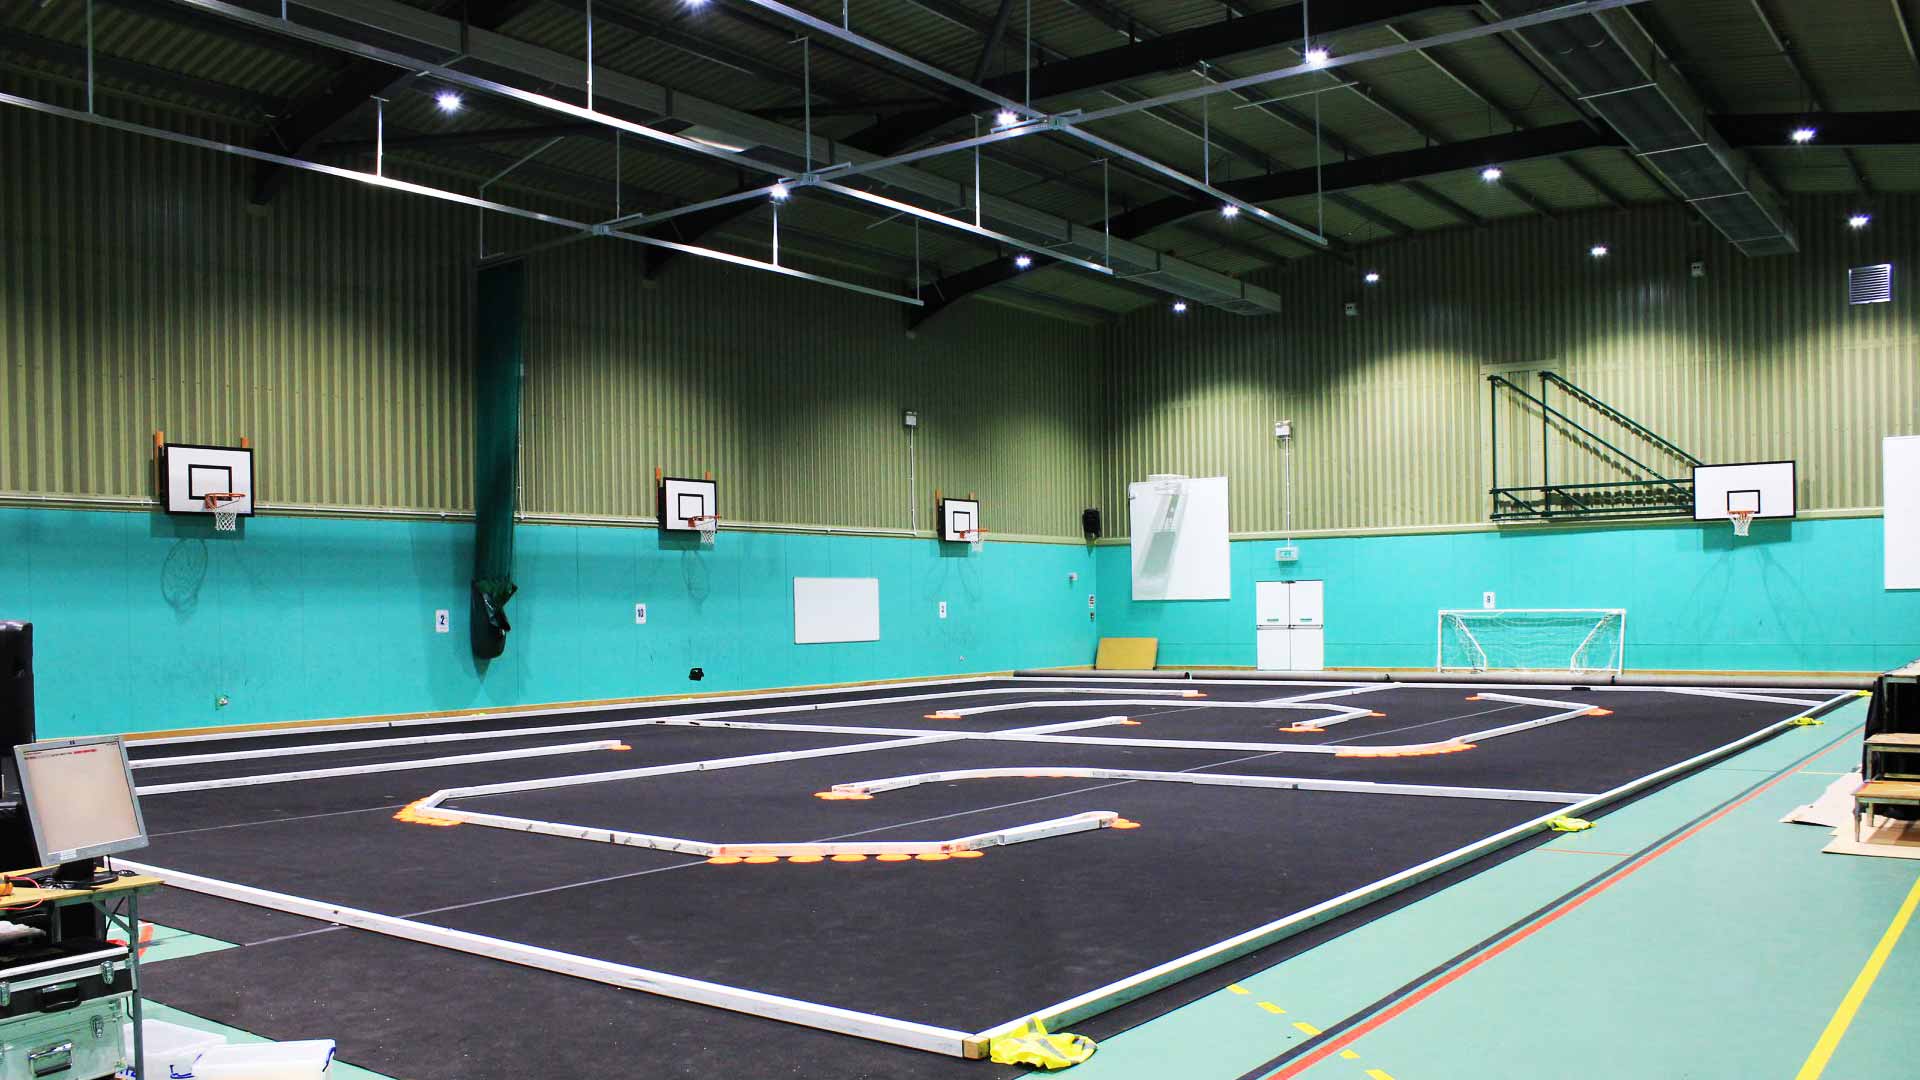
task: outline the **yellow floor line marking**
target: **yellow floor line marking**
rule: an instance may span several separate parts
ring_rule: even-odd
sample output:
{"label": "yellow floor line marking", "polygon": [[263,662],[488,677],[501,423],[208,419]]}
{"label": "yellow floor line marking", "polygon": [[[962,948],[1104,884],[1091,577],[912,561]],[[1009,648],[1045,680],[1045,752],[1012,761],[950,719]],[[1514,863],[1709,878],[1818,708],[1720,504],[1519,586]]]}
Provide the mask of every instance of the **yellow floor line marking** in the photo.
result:
{"label": "yellow floor line marking", "polygon": [[1341,1051],[1339,1056],[1346,1060],[1358,1060],[1360,1056],[1358,1053],[1350,1049],[1346,1049]]}
{"label": "yellow floor line marking", "polygon": [[1304,1033],[1310,1036],[1318,1036],[1322,1032],[1312,1025],[1302,1021],[1295,1021],[1292,1026]]}
{"label": "yellow floor line marking", "polygon": [[1232,993],[1238,995],[1246,995],[1250,992],[1246,988],[1238,984],[1229,984],[1226,988]]}
{"label": "yellow floor line marking", "polygon": [[1286,1010],[1272,1003],[1265,1001],[1257,1002],[1257,1006],[1271,1014],[1278,1015],[1284,1014]]}
{"label": "yellow floor line marking", "polygon": [[1851,986],[1797,1075],[1795,1080],[1817,1080],[1823,1073],[1859,1008],[1920,903],[1920,878],[1914,884]]}
{"label": "yellow floor line marking", "polygon": [[1367,1069],[1364,1074],[1373,1080],[1395,1080],[1391,1075],[1382,1070],[1376,1069]]}

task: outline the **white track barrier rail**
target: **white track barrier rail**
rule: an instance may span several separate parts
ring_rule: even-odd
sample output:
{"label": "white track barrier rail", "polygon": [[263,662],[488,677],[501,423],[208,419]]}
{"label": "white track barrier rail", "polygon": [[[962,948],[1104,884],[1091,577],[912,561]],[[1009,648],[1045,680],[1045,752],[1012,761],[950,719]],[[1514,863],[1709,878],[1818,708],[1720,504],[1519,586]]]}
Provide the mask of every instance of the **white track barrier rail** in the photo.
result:
{"label": "white track barrier rail", "polygon": [[409,771],[489,762],[525,759],[624,749],[624,745],[616,740],[600,741],[435,758],[368,764],[324,769],[228,777],[202,781],[142,786],[135,790],[138,795],[145,797],[185,792],[267,785],[349,776]]}
{"label": "white track barrier rail", "polygon": [[832,791],[853,794],[877,794],[926,784],[978,779],[1021,778],[1076,778],[1160,782],[1286,790],[1321,791],[1408,796],[1539,802],[1567,805],[1592,797],[1592,793],[1422,785],[1309,778],[1273,777],[1253,775],[1071,767],[1027,766],[942,771],[835,785]]}

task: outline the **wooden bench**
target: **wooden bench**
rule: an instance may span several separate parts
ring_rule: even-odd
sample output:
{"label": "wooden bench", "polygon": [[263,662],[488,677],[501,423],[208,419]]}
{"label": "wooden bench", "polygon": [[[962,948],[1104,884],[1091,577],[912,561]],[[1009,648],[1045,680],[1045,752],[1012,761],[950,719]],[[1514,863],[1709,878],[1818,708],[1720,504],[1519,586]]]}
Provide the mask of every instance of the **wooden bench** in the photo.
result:
{"label": "wooden bench", "polygon": [[1920,755],[1920,733],[1883,733],[1869,737],[1866,741],[1866,778],[1870,780],[1920,780],[1920,772],[1894,772],[1882,767],[1882,758],[1894,755]]}
{"label": "wooden bench", "polygon": [[1863,814],[1881,806],[1920,806],[1920,782],[1880,780],[1872,780],[1863,784],[1853,795],[1854,803],[1853,822],[1855,843],[1860,842],[1860,825]]}

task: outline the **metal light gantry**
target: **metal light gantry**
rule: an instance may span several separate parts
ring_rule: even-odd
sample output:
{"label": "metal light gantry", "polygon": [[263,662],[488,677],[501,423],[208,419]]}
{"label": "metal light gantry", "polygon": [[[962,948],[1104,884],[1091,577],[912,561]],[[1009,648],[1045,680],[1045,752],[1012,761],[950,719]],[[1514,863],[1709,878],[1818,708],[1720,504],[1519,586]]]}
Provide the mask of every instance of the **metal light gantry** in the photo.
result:
{"label": "metal light gantry", "polygon": [[[1326,248],[1325,237],[1215,188],[1207,178],[1196,178],[1081,126],[1145,109],[1342,66],[1636,4],[1648,0],[1583,0],[1527,15],[1308,64],[1290,66],[1091,112],[1052,115],[776,0],[744,0],[1022,117],[1024,121],[990,133],[889,157],[812,167],[812,129],[806,130],[806,169],[797,175],[786,166],[630,121],[594,108],[594,60],[589,46],[585,74],[589,95],[586,107],[453,68],[468,57],[464,50],[439,63],[293,21],[292,6],[283,0],[277,17],[221,0],[170,0],[175,3],[265,31],[367,58],[464,88],[607,128],[776,178],[765,187],[649,215],[624,214],[604,222],[587,223],[393,178],[274,154],[101,116],[93,109],[92,42],[89,34],[88,108],[84,112],[14,95],[0,95],[0,103],[465,205],[573,230],[574,236],[540,245],[540,250],[594,235],[621,239],[822,283],[913,305],[921,300],[779,266],[719,250],[671,242],[626,231],[624,225],[648,226],[698,210],[809,187],[875,205],[1009,247],[1033,250],[1098,274],[1114,275],[1113,267],[985,227],[980,220],[984,195],[976,181],[973,191],[976,221],[971,222],[842,183],[845,179],[895,169],[917,161],[1041,133],[1060,133],[1212,198],[1259,223],[1315,247]],[[309,0],[299,6],[323,12],[355,5],[355,0]],[[376,20],[333,10],[334,17],[373,26]],[[375,158],[383,155],[384,138],[378,138]],[[591,41],[591,6],[586,9]]]}

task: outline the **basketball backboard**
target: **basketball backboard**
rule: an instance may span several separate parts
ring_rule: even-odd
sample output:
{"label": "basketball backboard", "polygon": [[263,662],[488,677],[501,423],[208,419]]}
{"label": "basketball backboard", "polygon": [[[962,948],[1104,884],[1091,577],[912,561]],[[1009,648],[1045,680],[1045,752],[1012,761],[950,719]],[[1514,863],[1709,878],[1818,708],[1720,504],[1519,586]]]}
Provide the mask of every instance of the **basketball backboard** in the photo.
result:
{"label": "basketball backboard", "polygon": [[1694,520],[1727,520],[1737,512],[1748,512],[1755,519],[1793,518],[1797,514],[1795,461],[1778,461],[1696,466],[1693,472]]}
{"label": "basketball backboard", "polygon": [[714,480],[670,477],[662,477],[659,488],[659,525],[664,532],[700,532],[698,519],[718,516],[717,485]]}
{"label": "basketball backboard", "polygon": [[[254,515],[253,450],[245,447],[224,447],[183,444],[164,444],[161,457],[162,495],[164,509],[171,514],[212,515],[219,511],[246,518]],[[208,496],[238,496],[216,499],[216,505],[209,505]]]}
{"label": "basketball backboard", "polygon": [[969,542],[981,528],[979,502],[971,499],[951,499],[943,498],[940,502],[940,540],[955,542]]}

